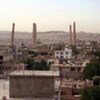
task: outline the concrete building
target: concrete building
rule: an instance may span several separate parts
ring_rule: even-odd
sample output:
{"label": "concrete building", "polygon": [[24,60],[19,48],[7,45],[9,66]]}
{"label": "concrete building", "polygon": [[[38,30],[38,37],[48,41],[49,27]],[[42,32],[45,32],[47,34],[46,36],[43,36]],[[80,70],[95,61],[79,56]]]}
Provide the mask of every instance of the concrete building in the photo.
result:
{"label": "concrete building", "polygon": [[55,58],[61,58],[66,59],[66,58],[70,59],[72,56],[72,50],[69,48],[65,48],[65,50],[56,50],[55,52],[55,56],[54,54]]}
{"label": "concrete building", "polygon": [[1,57],[0,61],[2,61],[2,63],[6,63],[12,61],[13,61],[13,55],[12,55],[8,54],[10,55],[0,56],[0,59]]}
{"label": "concrete building", "polygon": [[33,98],[33,100],[53,100],[55,93],[55,79],[59,77],[59,71],[14,71],[16,72],[12,72],[10,75],[10,98]]}
{"label": "concrete building", "polygon": [[[0,73],[2,73],[3,74],[6,71],[6,69],[9,69],[9,67],[5,66],[5,64],[8,64],[8,66],[10,65],[8,63],[12,63],[14,61],[13,54],[12,54],[12,48],[10,46],[5,46],[5,45],[0,46]],[[11,68],[11,67],[10,67]]]}
{"label": "concrete building", "polygon": [[65,78],[69,78],[78,79],[83,78],[83,69],[84,67],[80,65],[76,65],[64,64],[52,64],[52,68],[51,69],[55,70],[59,70],[61,74],[62,77]]}
{"label": "concrete building", "polygon": [[83,78],[83,70],[84,68],[87,64],[88,63],[91,61],[89,59],[83,60],[82,58],[82,60],[79,58],[73,58],[71,59],[55,59],[54,63],[52,65],[51,63],[51,68],[49,69],[56,71],[60,71],[61,77],[64,78],[68,78],[79,79]]}
{"label": "concrete building", "polygon": [[99,51],[100,50],[99,46],[100,44],[98,42],[94,41],[86,41],[85,50],[87,52],[95,51]]}
{"label": "concrete building", "polygon": [[63,99],[64,100],[80,100],[80,93],[81,87],[82,89],[85,85],[85,81],[82,80],[78,80],[68,79],[63,78],[61,84],[61,96]]}

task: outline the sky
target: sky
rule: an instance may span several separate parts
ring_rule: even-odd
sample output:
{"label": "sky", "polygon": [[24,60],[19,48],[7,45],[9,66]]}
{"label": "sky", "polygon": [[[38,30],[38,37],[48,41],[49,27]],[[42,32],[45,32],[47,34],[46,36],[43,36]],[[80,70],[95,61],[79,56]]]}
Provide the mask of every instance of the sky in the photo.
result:
{"label": "sky", "polygon": [[16,25],[16,31],[24,31],[31,32],[32,30],[32,23],[36,23],[37,25],[38,31],[43,31],[58,30],[69,31],[69,25],[74,23],[72,22],[76,20],[77,30],[78,31],[93,32],[100,33],[100,0],[0,0],[0,30],[6,30],[11,31],[13,21]]}

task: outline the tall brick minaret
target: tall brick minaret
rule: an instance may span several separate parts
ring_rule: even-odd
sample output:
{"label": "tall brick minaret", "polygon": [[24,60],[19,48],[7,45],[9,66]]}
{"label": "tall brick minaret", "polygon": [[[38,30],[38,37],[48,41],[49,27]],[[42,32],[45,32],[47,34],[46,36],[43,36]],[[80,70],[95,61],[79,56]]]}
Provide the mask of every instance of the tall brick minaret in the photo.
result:
{"label": "tall brick minaret", "polygon": [[69,32],[70,42],[69,40],[70,43],[68,44],[72,45],[72,26],[70,24],[69,28]]}
{"label": "tall brick minaret", "polygon": [[37,34],[37,28],[36,23],[33,23],[33,47],[36,46]]}
{"label": "tall brick minaret", "polygon": [[13,23],[12,26],[12,30],[11,41],[11,45],[13,48],[14,44],[14,40],[15,28],[15,23]]}
{"label": "tall brick minaret", "polygon": [[77,23],[73,22],[73,45],[76,45],[76,24]]}

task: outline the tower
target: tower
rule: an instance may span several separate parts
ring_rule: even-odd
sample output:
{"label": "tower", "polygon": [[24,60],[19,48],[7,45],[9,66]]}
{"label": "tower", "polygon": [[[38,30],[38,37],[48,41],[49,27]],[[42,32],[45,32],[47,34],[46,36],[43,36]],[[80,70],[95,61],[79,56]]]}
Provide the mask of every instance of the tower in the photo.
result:
{"label": "tower", "polygon": [[76,24],[77,23],[73,22],[73,45],[76,45]]}
{"label": "tower", "polygon": [[36,44],[37,36],[37,28],[36,23],[33,23],[33,48]]}
{"label": "tower", "polygon": [[69,29],[69,34],[70,42],[69,40],[70,43],[68,44],[72,45],[72,26],[70,24]]}
{"label": "tower", "polygon": [[13,23],[12,26],[12,30],[11,41],[11,45],[13,48],[14,44],[14,40],[15,28],[15,23]]}

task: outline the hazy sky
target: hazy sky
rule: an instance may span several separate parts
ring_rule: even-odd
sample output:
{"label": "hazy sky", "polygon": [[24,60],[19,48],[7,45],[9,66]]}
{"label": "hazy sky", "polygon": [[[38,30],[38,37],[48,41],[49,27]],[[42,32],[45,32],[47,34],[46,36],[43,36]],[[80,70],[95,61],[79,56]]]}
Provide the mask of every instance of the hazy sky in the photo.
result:
{"label": "hazy sky", "polygon": [[33,22],[37,23],[38,27],[38,31],[42,31],[57,30],[61,30],[68,31],[68,26],[74,22],[72,21],[76,21],[77,25],[77,30],[80,31],[92,32],[96,32],[100,33],[100,0],[0,0],[0,30],[11,30],[12,21],[16,23],[16,30],[19,31],[29,31],[29,33],[32,29],[32,24]]}

